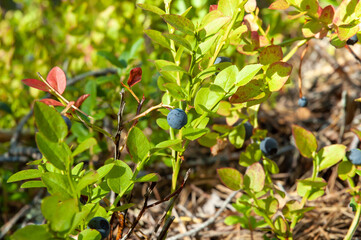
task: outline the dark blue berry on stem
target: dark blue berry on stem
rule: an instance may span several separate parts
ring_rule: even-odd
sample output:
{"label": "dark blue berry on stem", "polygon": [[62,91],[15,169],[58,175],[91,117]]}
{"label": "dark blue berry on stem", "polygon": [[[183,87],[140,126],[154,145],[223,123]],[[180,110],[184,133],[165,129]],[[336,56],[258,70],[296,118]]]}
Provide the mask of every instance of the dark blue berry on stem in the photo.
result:
{"label": "dark blue berry on stem", "polygon": [[300,98],[299,98],[298,102],[298,106],[301,107],[306,107],[308,104],[308,99],[306,97],[302,97]]}
{"label": "dark blue berry on stem", "polygon": [[215,64],[226,62],[231,62],[231,59],[229,57],[225,57],[221,56],[219,57],[217,57],[214,63]]}
{"label": "dark blue berry on stem", "polygon": [[185,125],[187,124],[187,114],[181,109],[178,108],[171,110],[167,116],[167,121],[170,127],[174,128],[175,129],[180,129]]}
{"label": "dark blue berry on stem", "polygon": [[346,41],[346,44],[349,45],[353,45],[357,43],[358,41],[357,35],[356,34],[354,35]]}
{"label": "dark blue berry on stem", "polygon": [[349,151],[347,151],[346,156],[347,158],[352,164],[357,165],[361,165],[361,150],[359,149],[352,149]]}
{"label": "dark blue berry on stem", "polygon": [[107,219],[106,219],[102,217],[94,217],[89,221],[88,226],[90,229],[94,229],[100,232],[102,239],[107,238],[110,232],[110,224]]}
{"label": "dark blue berry on stem", "polygon": [[260,148],[262,152],[265,156],[270,156],[276,154],[278,150],[278,145],[277,141],[273,138],[269,137],[266,137],[260,144]]}
{"label": "dark blue berry on stem", "polygon": [[69,118],[63,115],[62,116],[62,117],[64,120],[67,126],[68,130],[69,132],[71,128],[71,122]]}
{"label": "dark blue berry on stem", "polygon": [[253,132],[253,126],[248,122],[247,121],[244,125],[245,129],[245,140],[247,140],[252,136]]}

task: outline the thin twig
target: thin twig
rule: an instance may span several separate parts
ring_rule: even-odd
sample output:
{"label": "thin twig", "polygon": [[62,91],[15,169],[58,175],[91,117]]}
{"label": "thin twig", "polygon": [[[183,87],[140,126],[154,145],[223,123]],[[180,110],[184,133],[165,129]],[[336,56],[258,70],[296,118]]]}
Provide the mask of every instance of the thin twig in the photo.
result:
{"label": "thin twig", "polygon": [[173,240],[182,239],[187,236],[192,236],[197,234],[198,232],[207,227],[211,224],[214,223],[217,218],[224,210],[228,204],[239,191],[235,191],[231,193],[223,203],[223,204],[220,208],[215,214],[215,215],[210,218],[206,221],[197,227],[185,233],[176,235],[171,237],[167,238],[167,240]]}
{"label": "thin twig", "polygon": [[175,216],[171,216],[171,217],[167,219],[164,225],[162,230],[161,231],[161,232],[158,237],[157,240],[163,240],[165,238],[168,231],[168,230],[173,222],[175,218]]}
{"label": "thin twig", "polygon": [[118,124],[117,129],[114,140],[115,146],[115,159],[120,159],[120,155],[121,153],[119,148],[121,139],[121,132],[123,129],[123,113],[125,105],[125,91],[123,88],[120,93],[121,101],[120,100],[120,105],[118,113]]}
{"label": "thin twig", "polygon": [[147,110],[142,113],[137,115],[131,119],[124,122],[124,125],[128,123],[132,122],[140,118],[145,116],[152,111],[153,111],[159,108],[174,108],[173,106],[167,105],[161,103],[157,105],[149,108]]}
{"label": "thin twig", "polygon": [[299,69],[298,74],[298,80],[299,94],[299,98],[302,98],[303,94],[302,93],[302,65],[303,60],[308,48],[308,42],[307,42],[305,47],[301,54],[300,61]]}
{"label": "thin twig", "polygon": [[353,56],[361,65],[361,60],[355,53],[348,45],[345,45],[345,47]]}

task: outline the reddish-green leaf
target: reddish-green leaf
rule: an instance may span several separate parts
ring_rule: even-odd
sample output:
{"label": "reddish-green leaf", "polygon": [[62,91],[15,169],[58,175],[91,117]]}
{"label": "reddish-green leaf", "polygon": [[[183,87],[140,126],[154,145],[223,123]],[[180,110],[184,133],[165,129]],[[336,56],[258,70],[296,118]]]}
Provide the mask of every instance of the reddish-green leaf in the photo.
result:
{"label": "reddish-green leaf", "polygon": [[335,11],[333,6],[331,5],[330,5],[326,6],[326,7],[322,9],[319,19],[322,23],[323,22],[327,24],[331,24],[332,23]]}
{"label": "reddish-green leaf", "polygon": [[281,46],[273,45],[267,47],[262,50],[259,56],[259,61],[262,65],[266,65],[274,63],[279,61],[282,60],[283,56],[283,54]]}
{"label": "reddish-green leaf", "polygon": [[328,146],[327,146],[323,148],[318,152],[317,156],[319,157],[320,161],[319,171],[330,167],[334,165],[338,162],[345,156],[346,150],[346,146],[345,146],[341,144],[336,144]]}
{"label": "reddish-green leaf", "polygon": [[277,0],[273,2],[269,7],[269,9],[281,10],[285,10],[285,9],[289,8],[290,5],[289,4],[287,0]]}
{"label": "reddish-green leaf", "polygon": [[228,100],[232,103],[242,103],[256,99],[259,96],[263,93],[262,88],[264,85],[263,81],[259,80],[252,80],[247,84],[238,88],[235,94],[231,96],[232,97]]}
{"label": "reddish-green leaf", "polygon": [[53,67],[48,74],[46,81],[59,93],[62,94],[64,91],[66,87],[66,76],[62,69],[58,67]]}
{"label": "reddish-green leaf", "polygon": [[259,162],[257,162],[248,167],[248,168],[245,174],[244,180],[245,186],[246,186],[256,192],[260,192],[264,187],[265,183],[265,174],[264,170],[262,166]]}
{"label": "reddish-green leaf", "polygon": [[237,170],[232,168],[219,168],[221,169],[217,169],[218,175],[223,184],[229,188],[235,191],[241,189],[243,181],[243,177],[241,173]]}
{"label": "reddish-green leaf", "polygon": [[76,100],[76,101],[74,105],[75,106],[79,108],[84,101],[91,95],[89,94],[85,94],[81,96]]}
{"label": "reddish-green leaf", "polygon": [[52,99],[43,99],[39,101],[42,102],[50,106],[64,106],[62,103],[56,100]]}
{"label": "reddish-green leaf", "polygon": [[300,6],[302,10],[307,12],[307,14],[313,17],[318,17],[318,13],[319,5],[317,1],[318,0],[302,0]]}
{"label": "reddish-green leaf", "polygon": [[216,10],[217,10],[218,6],[219,5],[210,5],[209,10],[209,12]]}
{"label": "reddish-green leaf", "polygon": [[142,69],[139,67],[135,67],[137,68],[133,68],[130,72],[130,74],[127,82],[130,87],[131,87],[141,81],[142,77]]}
{"label": "reddish-green leaf", "polygon": [[292,130],[295,141],[296,146],[300,152],[303,156],[308,158],[312,158],[313,153],[316,152],[317,148],[317,142],[315,136],[309,131],[301,127],[296,125],[292,125]]}
{"label": "reddish-green leaf", "polygon": [[268,81],[269,87],[270,92],[278,91],[282,88],[288,79],[291,73],[292,69],[292,65],[289,64],[284,62],[276,62],[272,64],[271,64],[269,68],[267,69],[266,76]]}
{"label": "reddish-green leaf", "polygon": [[23,79],[22,81],[24,84],[30,86],[28,87],[32,87],[43,91],[49,92],[49,89],[47,85],[43,82],[39,80],[35,79]]}

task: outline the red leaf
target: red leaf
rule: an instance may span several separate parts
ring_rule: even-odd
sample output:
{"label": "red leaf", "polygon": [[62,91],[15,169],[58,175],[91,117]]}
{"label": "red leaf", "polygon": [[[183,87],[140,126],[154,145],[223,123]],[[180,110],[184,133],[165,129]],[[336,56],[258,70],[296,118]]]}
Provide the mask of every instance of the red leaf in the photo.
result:
{"label": "red leaf", "polygon": [[209,10],[209,12],[216,10],[217,10],[218,6],[219,5],[210,5]]}
{"label": "red leaf", "polygon": [[86,94],[81,96],[76,100],[76,101],[74,105],[75,106],[79,108],[84,101],[90,96],[90,94]]}
{"label": "red leaf", "polygon": [[64,106],[62,103],[56,100],[52,99],[43,99],[39,101],[42,102],[50,106]]}
{"label": "red leaf", "polygon": [[60,94],[62,94],[64,91],[66,87],[66,78],[65,74],[62,69],[58,67],[55,67],[51,69],[47,77],[46,81]]}
{"label": "red leaf", "polygon": [[49,92],[49,89],[45,83],[39,80],[35,79],[26,79],[22,80],[23,83],[31,87],[44,91]]}
{"label": "red leaf", "polygon": [[131,87],[137,83],[141,81],[142,73],[142,69],[139,67],[135,68],[133,68],[130,72],[130,74],[127,82],[130,87]]}

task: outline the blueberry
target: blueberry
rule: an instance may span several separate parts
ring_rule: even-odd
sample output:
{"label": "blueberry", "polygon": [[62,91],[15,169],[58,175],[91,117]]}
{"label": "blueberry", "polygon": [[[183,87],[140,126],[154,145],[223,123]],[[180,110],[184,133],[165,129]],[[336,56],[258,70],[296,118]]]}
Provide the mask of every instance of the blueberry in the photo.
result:
{"label": "blueberry", "polygon": [[273,138],[269,137],[266,137],[260,144],[260,148],[262,152],[265,156],[268,156],[276,154],[278,150],[278,145],[277,141]]}
{"label": "blueberry", "polygon": [[225,57],[221,56],[219,57],[217,57],[214,63],[215,64],[226,62],[231,62],[231,59],[229,57]]}
{"label": "blueberry", "polygon": [[106,238],[109,235],[110,231],[110,224],[105,218],[101,217],[94,217],[89,221],[88,226],[90,229],[94,229],[100,232],[102,239]]}
{"label": "blueberry", "polygon": [[348,159],[352,164],[357,165],[361,165],[361,150],[357,149],[352,149],[346,153],[346,155]]}
{"label": "blueberry", "polygon": [[307,98],[303,96],[302,98],[299,98],[298,102],[298,106],[301,107],[306,107],[308,103],[308,99]]}
{"label": "blueberry", "polygon": [[69,132],[71,127],[71,122],[69,118],[63,115],[62,116],[62,117],[64,120],[67,126],[68,130]]}
{"label": "blueberry", "polygon": [[346,44],[349,45],[353,45],[358,42],[358,39],[356,34],[354,35],[346,41]]}
{"label": "blueberry", "polygon": [[181,109],[177,108],[172,110],[171,110],[167,116],[167,121],[170,127],[174,128],[175,129],[180,129],[185,125],[187,124],[187,116],[185,112]]}
{"label": "blueberry", "polygon": [[253,127],[248,121],[244,124],[245,130],[245,140],[247,140],[252,136],[253,132]]}

